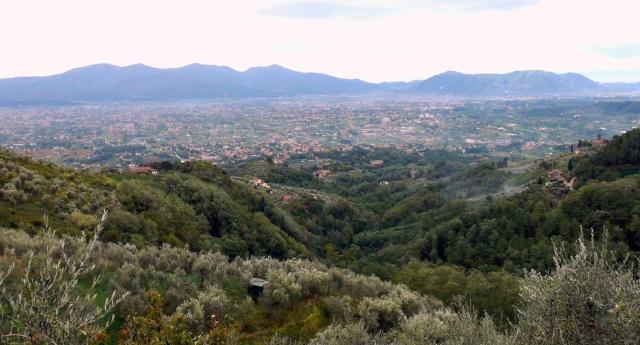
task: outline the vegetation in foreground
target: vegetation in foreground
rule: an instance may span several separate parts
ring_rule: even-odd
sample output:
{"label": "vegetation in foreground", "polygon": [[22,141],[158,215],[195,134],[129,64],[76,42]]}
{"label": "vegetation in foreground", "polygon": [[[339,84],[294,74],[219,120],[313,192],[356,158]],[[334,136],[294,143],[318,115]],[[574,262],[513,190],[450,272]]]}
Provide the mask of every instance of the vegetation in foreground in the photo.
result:
{"label": "vegetation in foreground", "polygon": [[[7,344],[228,344],[254,343],[277,344],[585,344],[637,344],[640,340],[640,283],[635,272],[624,262],[618,262],[604,243],[579,239],[571,256],[562,248],[557,248],[554,258],[556,268],[548,275],[531,270],[518,282],[520,303],[514,323],[505,329],[499,329],[488,315],[480,315],[460,302],[449,308],[433,297],[413,292],[403,285],[397,285],[307,260],[293,259],[281,261],[270,258],[232,259],[213,252],[197,254],[186,250],[168,246],[139,249],[129,245],[112,244],[72,237],[54,238],[49,230],[40,236],[32,237],[23,232],[6,230],[0,242],[2,273],[0,277],[1,301],[0,338]],[[268,283],[262,295],[255,302],[246,294],[249,280],[255,277],[266,279]]]}

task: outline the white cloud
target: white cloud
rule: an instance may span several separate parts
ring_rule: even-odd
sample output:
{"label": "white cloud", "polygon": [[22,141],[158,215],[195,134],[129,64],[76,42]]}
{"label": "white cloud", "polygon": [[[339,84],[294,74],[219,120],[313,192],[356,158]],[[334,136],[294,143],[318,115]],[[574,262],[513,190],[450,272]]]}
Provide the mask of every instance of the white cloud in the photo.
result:
{"label": "white cloud", "polygon": [[414,6],[419,7],[436,7],[454,10],[517,10],[539,2],[539,0],[424,0],[422,1],[413,1]]}
{"label": "white cloud", "polygon": [[393,11],[389,8],[373,6],[351,5],[347,3],[336,3],[328,1],[294,1],[280,4],[265,8],[261,13],[267,15],[296,19],[322,19],[341,18],[359,20],[364,20],[376,18],[384,15],[389,14]]}
{"label": "white cloud", "polygon": [[537,2],[526,0],[460,0],[456,1],[430,0],[315,1],[311,9],[296,1],[258,0],[230,1],[185,0],[181,1],[143,0],[65,0],[49,1],[23,0],[1,2],[0,7],[0,76],[41,75],[60,72],[73,67],[101,62],[108,62],[122,65],[140,62],[160,67],[173,67],[195,62],[226,65],[239,69],[276,63],[298,70],[322,72],[374,81],[423,78],[447,70],[459,70],[465,72],[506,72],[519,69],[544,69],[559,72],[574,71],[604,79],[606,75],[625,80],[639,79],[640,56],[630,54],[613,54],[608,48],[640,46],[640,30],[636,24],[640,6],[635,0],[541,0]]}
{"label": "white cloud", "polygon": [[618,46],[596,47],[595,49],[609,56],[622,59],[636,57],[640,56],[640,44],[636,45],[626,45]]}

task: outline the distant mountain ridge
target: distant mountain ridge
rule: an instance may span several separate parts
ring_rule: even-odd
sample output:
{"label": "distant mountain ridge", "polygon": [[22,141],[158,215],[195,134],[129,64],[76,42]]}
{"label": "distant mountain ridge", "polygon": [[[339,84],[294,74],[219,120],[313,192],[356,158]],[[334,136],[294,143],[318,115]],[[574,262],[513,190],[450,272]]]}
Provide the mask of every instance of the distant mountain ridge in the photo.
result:
{"label": "distant mountain ridge", "polygon": [[108,64],[98,64],[74,69],[60,74],[43,77],[24,77],[0,79],[0,104],[20,104],[25,103],[56,104],[77,101],[154,100],[289,96],[304,95],[351,95],[381,92],[466,97],[547,95],[591,93],[605,90],[616,91],[632,91],[640,89],[639,84],[629,84],[624,87],[606,87],[579,74],[574,73],[558,74],[542,71],[518,71],[505,74],[465,74],[458,72],[446,72],[421,81],[403,82],[370,83],[357,79],[345,79],[319,73],[306,73],[294,71],[278,65],[250,68],[243,72],[222,66],[193,64],[182,67],[162,69],[139,64],[122,67]]}
{"label": "distant mountain ridge", "polygon": [[193,64],[178,68],[159,69],[140,64],[123,67],[106,64],[101,64],[74,69],[61,74],[45,77],[23,77],[0,80],[0,101],[61,101],[154,100],[165,99],[240,97],[262,97],[304,94],[318,94],[365,93],[375,89],[375,85],[358,80],[340,79],[325,74],[296,72],[277,65],[251,68],[243,72],[236,71],[228,67],[208,65]]}
{"label": "distant mountain ridge", "polygon": [[600,84],[577,73],[556,74],[551,72],[541,71],[517,71],[505,74],[466,74],[450,71],[435,76],[423,81],[415,86],[412,91],[432,94],[474,96],[530,95],[581,93],[600,90]]}

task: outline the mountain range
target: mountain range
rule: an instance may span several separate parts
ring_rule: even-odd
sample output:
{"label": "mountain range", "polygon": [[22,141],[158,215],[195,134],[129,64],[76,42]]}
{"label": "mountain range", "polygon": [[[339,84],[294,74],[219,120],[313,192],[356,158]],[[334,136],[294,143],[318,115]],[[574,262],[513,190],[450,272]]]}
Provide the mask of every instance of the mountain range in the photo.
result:
{"label": "mountain range", "polygon": [[264,97],[305,95],[352,95],[379,92],[461,97],[528,96],[583,94],[602,92],[631,92],[640,90],[640,84],[600,84],[577,73],[556,74],[544,71],[518,71],[505,74],[465,74],[457,72],[446,72],[427,79],[410,82],[371,83],[356,79],[337,78],[326,74],[297,72],[277,65],[250,68],[243,72],[222,66],[193,64],[182,67],[161,69],[139,64],[122,67],[108,64],[98,64],[74,69],[64,73],[43,77],[23,77],[0,79],[0,104],[21,103],[132,100],[153,100]]}
{"label": "mountain range", "polygon": [[433,94],[454,95],[477,96],[524,95],[560,94],[590,92],[599,90],[600,84],[582,75],[575,73],[556,74],[551,72],[541,71],[518,71],[505,74],[466,74],[450,71],[435,76],[421,82],[413,89],[418,92]]}

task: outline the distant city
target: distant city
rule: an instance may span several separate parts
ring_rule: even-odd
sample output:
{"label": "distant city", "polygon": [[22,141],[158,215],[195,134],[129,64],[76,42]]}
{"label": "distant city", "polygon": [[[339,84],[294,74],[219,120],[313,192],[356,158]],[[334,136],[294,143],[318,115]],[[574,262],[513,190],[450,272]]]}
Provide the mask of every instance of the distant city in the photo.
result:
{"label": "distant city", "polygon": [[269,156],[278,164],[298,155],[329,150],[350,150],[357,146],[392,147],[408,150],[430,149],[508,156],[512,159],[540,157],[569,150],[572,143],[601,135],[608,138],[640,125],[637,104],[626,99],[600,99],[594,98],[463,101],[459,100],[430,101],[410,98],[346,97],[299,97],[264,100],[153,102],[131,102],[62,106],[1,108],[0,147],[44,159],[80,168],[99,169],[125,169],[128,165],[163,160],[178,161],[205,160],[224,165]]}

